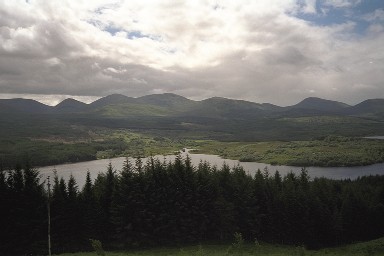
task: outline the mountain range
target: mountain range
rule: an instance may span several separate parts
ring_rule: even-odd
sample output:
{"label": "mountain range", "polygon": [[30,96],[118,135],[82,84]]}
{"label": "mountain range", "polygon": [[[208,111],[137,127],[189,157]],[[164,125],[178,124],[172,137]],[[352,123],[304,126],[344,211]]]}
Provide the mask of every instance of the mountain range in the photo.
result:
{"label": "mountain range", "polygon": [[313,97],[307,98],[300,102],[292,106],[282,107],[267,103],[261,104],[242,100],[238,100],[216,97],[211,98],[200,101],[194,101],[178,95],[169,93],[163,94],[156,94],[135,98],[117,94],[110,95],[99,99],[89,104],[84,103],[70,98],[63,101],[55,106],[49,106],[34,100],[28,99],[0,99],[0,113],[17,114],[47,114],[51,115],[74,114],[88,114],[93,116],[108,117],[125,117],[144,116],[163,117],[167,116],[180,117],[201,117],[225,119],[228,118],[243,119],[259,117],[286,117],[322,115],[357,116],[375,117],[380,119],[384,117],[384,99],[370,99],[353,106],[340,102]]}
{"label": "mountain range", "polygon": [[16,138],[45,137],[55,137],[60,133],[72,138],[78,133],[86,133],[91,129],[128,130],[148,134],[161,138],[200,139],[208,139],[228,141],[261,141],[282,140],[287,141],[316,139],[331,135],[353,137],[360,137],[381,135],[384,130],[384,99],[369,99],[353,106],[340,102],[311,97],[291,106],[283,107],[267,103],[260,103],[216,97],[198,101],[191,100],[174,93],[156,94],[135,98],[117,94],[106,96],[88,104],[72,99],[67,99],[54,106],[49,106],[30,99],[0,99],[0,133],[7,137],[12,136]]}

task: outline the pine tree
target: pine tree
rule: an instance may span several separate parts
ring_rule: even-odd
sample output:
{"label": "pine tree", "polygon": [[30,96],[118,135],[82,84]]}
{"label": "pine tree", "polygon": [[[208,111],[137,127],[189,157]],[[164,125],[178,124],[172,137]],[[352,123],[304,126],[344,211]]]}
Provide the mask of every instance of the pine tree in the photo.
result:
{"label": "pine tree", "polygon": [[229,167],[225,162],[222,167],[216,174],[217,176],[213,178],[218,180],[218,195],[215,202],[214,211],[216,215],[215,227],[219,236],[216,239],[222,240],[221,241],[230,239],[237,230],[238,228],[236,224],[235,213],[235,208],[232,197],[233,193],[232,178]]}
{"label": "pine tree", "polygon": [[251,176],[246,175],[245,170],[240,166],[234,166],[232,173],[232,181],[233,191],[232,198],[235,209],[235,219],[237,223],[236,225],[238,228],[237,232],[240,232],[244,238],[250,241],[260,232],[260,217],[258,201],[255,197],[254,192],[254,182]]}
{"label": "pine tree", "polygon": [[133,184],[134,168],[130,161],[128,157],[126,157],[120,176],[117,180],[117,184],[114,199],[112,203],[111,210],[111,219],[115,232],[114,237],[120,244],[120,248],[126,248],[132,245],[133,238],[135,234],[132,231],[132,227],[133,211],[135,211],[132,202],[132,194]]}
{"label": "pine tree", "polygon": [[133,170],[133,166],[130,161],[128,156],[127,158],[126,156],[124,163],[123,162],[122,173],[126,172],[124,173],[129,173],[130,173],[130,175]]}
{"label": "pine tree", "polygon": [[66,220],[69,226],[68,231],[69,232],[68,243],[69,247],[76,251],[81,250],[83,247],[81,241],[82,241],[81,232],[82,232],[81,227],[81,211],[82,205],[80,205],[80,200],[77,185],[72,173],[68,181],[67,190],[67,198],[66,207],[67,211]]}
{"label": "pine tree", "polygon": [[[25,233],[23,233],[24,229],[26,226],[27,218],[26,211],[24,207],[25,202],[25,198],[23,192],[24,184],[24,180],[22,170],[19,164],[14,170],[10,170],[8,173],[7,181],[10,191],[8,201],[9,199],[9,208],[7,221],[8,223],[5,228],[8,232],[7,231],[8,245],[8,250],[13,251],[20,254],[26,250],[27,244]],[[18,243],[19,239],[21,239],[20,243]]]}
{"label": "pine tree", "polygon": [[143,169],[143,165],[142,160],[140,156],[139,155],[136,159],[135,164],[135,169],[137,173],[142,173]]}
{"label": "pine tree", "polygon": [[81,243],[83,248],[89,248],[90,250],[89,243],[89,239],[95,239],[100,240],[100,235],[98,232],[98,223],[100,218],[99,215],[100,210],[97,204],[95,196],[94,189],[89,171],[87,171],[85,183],[80,194],[81,216],[81,235],[82,239]]}
{"label": "pine tree", "polygon": [[0,241],[4,241],[0,244],[0,251],[6,251],[7,243],[9,243],[8,238],[8,230],[10,229],[9,224],[8,218],[9,214],[10,206],[8,201],[10,196],[8,193],[10,192],[7,183],[5,172],[1,168],[0,170],[0,203],[1,207],[0,214],[0,227],[2,227],[0,230]]}
{"label": "pine tree", "polygon": [[341,211],[343,222],[343,234],[348,242],[353,242],[358,241],[361,239],[367,239],[367,216],[369,216],[369,212],[367,203],[364,199],[362,193],[358,191],[356,187],[347,187],[344,197],[342,206]]}
{"label": "pine tree", "polygon": [[45,199],[42,187],[39,183],[38,172],[28,165],[23,171],[19,165],[15,169],[9,171],[5,181],[5,177],[0,178],[0,186],[7,196],[7,198],[3,198],[5,208],[1,208],[7,214],[4,218],[5,222],[1,228],[4,235],[1,247],[4,253],[20,255],[23,254],[35,254],[41,252],[41,242],[44,236],[42,223],[44,223],[45,217]]}
{"label": "pine tree", "polygon": [[111,218],[111,211],[112,203],[115,191],[116,183],[116,179],[114,171],[111,163],[109,163],[106,176],[105,185],[103,196],[101,200],[101,204],[104,215],[104,220],[103,218],[104,225],[103,229],[104,237],[103,241],[109,242],[113,235],[113,230]]}
{"label": "pine tree", "polygon": [[43,247],[42,241],[44,241],[46,237],[45,235],[46,227],[41,223],[45,223],[46,217],[46,201],[42,184],[40,184],[39,173],[36,169],[33,168],[27,163],[24,169],[24,186],[23,190],[24,198],[24,209],[25,211],[24,218],[28,218],[25,225],[24,231],[23,231],[26,237],[29,244],[27,245],[32,253],[40,253]]}
{"label": "pine tree", "polygon": [[63,178],[58,177],[57,173],[55,173],[52,193],[51,208],[51,234],[52,248],[54,253],[60,253],[64,252],[68,249],[67,245],[69,241],[67,241],[70,229],[68,225],[67,215],[68,211],[67,206],[67,187],[65,182]]}

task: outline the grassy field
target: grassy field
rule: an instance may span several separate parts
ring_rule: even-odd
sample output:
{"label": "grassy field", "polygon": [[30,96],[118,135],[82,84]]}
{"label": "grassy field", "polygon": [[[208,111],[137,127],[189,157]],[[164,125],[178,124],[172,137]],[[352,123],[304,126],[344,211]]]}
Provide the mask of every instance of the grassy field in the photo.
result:
{"label": "grassy field", "polygon": [[249,143],[241,142],[202,141],[195,152],[198,153],[215,154],[225,158],[235,159],[246,162],[259,162],[277,165],[310,166],[350,166],[367,165],[382,162],[384,162],[384,141],[359,138],[329,136],[320,140],[302,141],[292,141],[286,142],[282,141],[260,142]]}
{"label": "grassy field", "polygon": [[[367,242],[354,244],[342,247],[324,249],[315,251],[306,249],[302,247],[283,246],[264,244],[259,245],[253,244],[249,244],[241,245],[237,244],[231,245],[216,245],[192,246],[180,248],[161,248],[144,250],[140,250],[121,252],[105,252],[105,256],[222,256],[226,255],[259,256],[265,255],[272,256],[285,256],[289,255],[296,256],[304,256],[306,255],[321,256],[325,255],[330,256],[339,256],[343,255],[358,256],[374,256],[384,255],[384,238]],[[76,253],[60,254],[60,256],[89,256],[98,254],[95,252],[82,252],[80,253]]]}

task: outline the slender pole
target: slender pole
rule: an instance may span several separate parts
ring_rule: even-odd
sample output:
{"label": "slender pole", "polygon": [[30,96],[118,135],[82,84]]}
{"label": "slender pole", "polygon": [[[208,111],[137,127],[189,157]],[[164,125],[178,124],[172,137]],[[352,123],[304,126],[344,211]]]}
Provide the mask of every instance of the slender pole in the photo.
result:
{"label": "slender pole", "polygon": [[51,224],[50,207],[50,178],[49,176],[47,177],[48,183],[47,182],[48,188],[48,200],[47,204],[48,216],[48,250],[49,256],[51,256]]}

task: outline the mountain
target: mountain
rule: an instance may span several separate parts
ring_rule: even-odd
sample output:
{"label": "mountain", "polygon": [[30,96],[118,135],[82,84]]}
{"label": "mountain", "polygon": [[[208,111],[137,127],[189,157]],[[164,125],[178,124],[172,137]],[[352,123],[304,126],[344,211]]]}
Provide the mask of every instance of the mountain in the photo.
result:
{"label": "mountain", "polygon": [[13,112],[18,113],[23,113],[21,112],[28,113],[47,113],[50,109],[51,107],[34,100],[28,99],[17,98],[13,99],[0,99],[0,107],[2,108],[2,112],[13,113]]}
{"label": "mountain", "polygon": [[131,103],[124,103],[107,105],[103,107],[96,109],[93,113],[101,116],[108,117],[122,117],[120,118],[129,117],[133,117],[144,116],[148,117],[161,116],[169,116],[171,113],[171,111],[164,107],[157,106],[133,102]]}
{"label": "mountain", "polygon": [[[17,99],[9,100],[0,100],[0,130],[5,134],[12,129],[24,132],[26,125],[35,124],[36,129],[32,129],[32,132],[38,131],[43,134],[55,129],[47,129],[42,132],[38,130],[54,125],[59,121],[70,128],[74,123],[82,126],[130,129],[175,138],[199,138],[223,140],[255,141],[272,140],[296,140],[311,139],[329,135],[356,136],[362,137],[376,135],[381,135],[384,128],[384,99],[367,100],[354,106],[349,106],[343,103],[316,98],[308,98],[295,105],[287,107],[281,107],[266,103],[261,104],[247,101],[216,97],[198,101],[194,101],[175,94],[168,93],[151,95],[135,98],[117,94],[102,98],[90,104],[86,104],[73,99],[67,99],[53,107],[42,104],[32,100]],[[71,130],[66,131],[70,134]]]}
{"label": "mountain", "polygon": [[181,118],[185,121],[206,118],[213,120],[217,119],[226,120],[230,119],[247,121],[252,119],[315,116],[358,116],[384,120],[384,99],[370,99],[353,106],[348,105],[340,102],[313,97],[307,98],[293,106],[281,107],[272,104],[266,103],[261,104],[242,100],[237,100],[219,97],[215,97],[199,101],[194,101],[178,95],[170,93],[143,96],[138,98],[129,97],[119,94],[113,94],[99,99],[89,104],[84,103],[70,98],[65,100],[53,107],[45,105],[34,100],[26,99],[0,99],[0,113],[17,114],[23,113],[26,114],[66,114],[70,113],[77,114],[83,113],[92,114],[92,118],[105,117],[117,117],[121,118],[138,117],[167,117],[173,119]]}
{"label": "mountain", "polygon": [[270,106],[260,104],[246,101],[242,100],[236,100],[218,97],[213,97],[196,103],[194,107],[185,113],[183,113],[184,117],[186,115],[207,117],[220,118],[236,118],[234,119],[243,118],[252,118],[261,116],[267,113]]}
{"label": "mountain", "polygon": [[110,105],[114,105],[132,102],[136,100],[136,99],[124,95],[118,94],[113,94],[99,99],[89,104],[90,107],[94,109],[104,107]]}
{"label": "mountain", "polygon": [[285,108],[278,106],[277,106],[273,104],[267,103],[262,103],[261,106],[262,109],[268,111],[273,112],[280,111]]}
{"label": "mountain", "polygon": [[[158,116],[165,116],[169,115],[171,111],[169,110],[174,104],[174,99],[165,95],[160,94],[150,95],[138,98],[133,98],[118,94],[113,94],[100,99],[90,104],[90,108],[93,112],[102,116],[113,117],[124,117],[147,116],[151,117]],[[184,98],[183,97],[175,95],[180,98]]]}
{"label": "mountain", "polygon": [[351,106],[348,105],[337,101],[327,100],[319,98],[314,97],[310,97],[305,99],[297,104],[289,107],[287,108],[294,109],[302,109],[320,111],[338,113],[343,110]]}
{"label": "mountain", "polygon": [[348,114],[355,115],[377,115],[384,116],[384,99],[369,99],[347,109],[346,113]]}
{"label": "mountain", "polygon": [[64,100],[53,108],[53,112],[60,113],[74,113],[83,112],[87,110],[87,107],[88,105],[84,103],[71,98],[69,98]]}
{"label": "mountain", "polygon": [[142,104],[146,104],[156,106],[168,108],[178,112],[179,111],[186,110],[196,105],[198,103],[181,96],[175,94],[169,93],[165,93],[163,94],[156,94],[144,96],[137,98],[137,102]]}

